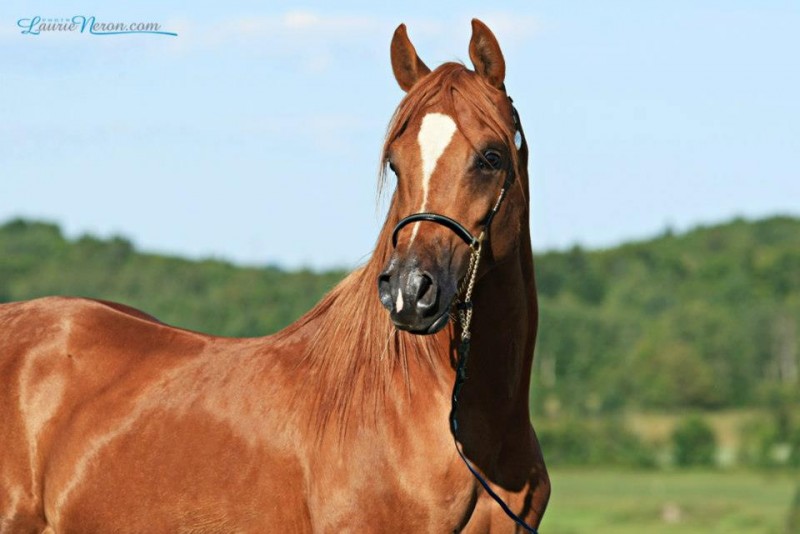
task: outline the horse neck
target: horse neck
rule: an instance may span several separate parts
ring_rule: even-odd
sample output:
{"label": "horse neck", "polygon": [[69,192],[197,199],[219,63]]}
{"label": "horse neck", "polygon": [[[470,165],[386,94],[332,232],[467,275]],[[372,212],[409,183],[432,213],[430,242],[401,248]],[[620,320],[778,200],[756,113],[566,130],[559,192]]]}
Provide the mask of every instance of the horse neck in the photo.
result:
{"label": "horse neck", "polygon": [[523,135],[523,144],[519,154],[519,176],[521,211],[519,245],[513,255],[487,272],[475,289],[470,364],[470,373],[475,376],[472,386],[462,388],[466,415],[480,420],[483,425],[494,426],[493,431],[505,433],[508,423],[526,431],[530,424],[529,403],[530,377],[538,324],[538,306],[530,231],[528,159],[529,153]]}
{"label": "horse neck", "polygon": [[[292,367],[314,383],[311,396],[302,387],[293,402],[300,405],[310,402],[309,424],[320,437],[329,429],[340,436],[352,424],[363,424],[364,413],[377,414],[406,397],[396,394],[418,388],[423,391],[439,390],[446,395],[453,382],[453,340],[457,339],[458,331],[452,324],[434,336],[416,336],[393,328],[375,293],[375,279],[391,253],[391,231],[398,218],[392,209],[378,240],[378,246],[369,262],[342,282],[312,310],[292,326],[269,339],[269,343],[294,347],[299,339],[304,347]],[[472,330],[472,347],[468,373],[470,377],[461,394],[460,420],[508,421],[511,416],[528,423],[528,386],[536,325],[536,303],[528,223],[524,220],[520,247],[513,256],[496,265],[477,281],[473,298],[475,309]]]}
{"label": "horse neck", "polygon": [[473,422],[465,421],[468,428],[479,422],[479,428],[501,435],[509,424],[529,424],[528,398],[531,367],[537,327],[538,313],[531,246],[528,226],[525,222],[517,254],[492,267],[476,284],[474,296],[474,315],[471,331],[471,348],[467,374],[469,378],[461,394],[462,418]]}

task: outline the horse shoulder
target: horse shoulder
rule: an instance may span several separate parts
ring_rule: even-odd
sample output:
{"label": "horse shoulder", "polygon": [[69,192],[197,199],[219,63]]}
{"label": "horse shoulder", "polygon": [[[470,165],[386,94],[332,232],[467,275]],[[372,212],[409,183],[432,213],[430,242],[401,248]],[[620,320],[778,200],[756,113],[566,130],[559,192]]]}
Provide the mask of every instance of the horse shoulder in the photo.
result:
{"label": "horse shoulder", "polygon": [[[0,450],[5,451],[0,456],[0,523],[15,524],[16,518],[26,516],[41,516],[43,475],[54,437],[66,427],[77,408],[113,385],[120,376],[129,374],[134,367],[146,365],[153,367],[164,366],[164,361],[198,352],[206,342],[201,336],[168,327],[147,314],[120,304],[68,297],[49,297],[30,301],[0,305]],[[163,351],[167,345],[172,351]]]}

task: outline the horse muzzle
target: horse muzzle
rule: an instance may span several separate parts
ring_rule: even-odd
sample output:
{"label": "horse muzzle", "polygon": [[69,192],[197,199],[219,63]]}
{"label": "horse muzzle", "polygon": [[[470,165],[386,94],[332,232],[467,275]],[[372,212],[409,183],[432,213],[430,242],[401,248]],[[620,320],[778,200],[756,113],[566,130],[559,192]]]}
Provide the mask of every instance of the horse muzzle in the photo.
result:
{"label": "horse muzzle", "polygon": [[456,279],[449,273],[437,267],[423,268],[415,257],[405,261],[395,256],[390,261],[386,268],[378,277],[379,298],[382,304],[390,313],[390,318],[397,328],[417,334],[432,334],[441,330],[448,322],[450,309],[456,294]]}

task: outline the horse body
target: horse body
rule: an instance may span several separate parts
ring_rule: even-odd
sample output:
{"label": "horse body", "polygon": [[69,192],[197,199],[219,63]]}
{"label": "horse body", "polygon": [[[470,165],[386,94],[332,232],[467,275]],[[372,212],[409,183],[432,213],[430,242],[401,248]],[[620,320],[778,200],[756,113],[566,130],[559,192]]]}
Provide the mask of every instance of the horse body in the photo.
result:
{"label": "horse body", "polygon": [[[300,341],[237,340],[200,335],[142,319],[90,300],[51,298],[0,307],[1,368],[5,384],[0,397],[4,412],[0,430],[2,486],[0,490],[3,531],[35,531],[49,525],[57,532],[214,532],[271,531],[302,532],[379,531],[392,525],[417,531],[452,531],[468,513],[475,491],[468,473],[460,469],[447,430],[447,385],[387,404],[379,426],[353,420],[346,443],[333,436],[320,441],[308,421],[311,414],[309,403],[293,403],[315,384],[296,379],[304,364],[296,362]],[[413,429],[402,424],[413,420]]]}
{"label": "horse body", "polygon": [[[497,70],[502,58],[490,30],[473,22],[477,74],[451,63],[432,73],[420,62],[401,25],[392,42],[392,58],[399,84],[410,93],[395,118],[386,145],[407,178],[421,159],[414,146],[431,137],[438,148],[423,150],[424,196],[415,195],[411,179],[400,180],[373,256],[296,323],[272,336],[248,339],[220,338],[175,328],[124,305],[93,300],[55,297],[0,307],[0,532],[514,532],[517,528],[475,481],[458,456],[448,425],[459,325],[446,321],[455,291],[447,289],[464,273],[467,250],[444,231],[414,223],[393,248],[393,229],[415,202],[457,218],[462,207],[473,229],[495,192],[498,169],[472,168],[473,140],[463,132],[513,145],[510,112]],[[518,180],[498,216],[475,287],[469,378],[460,398],[458,439],[466,456],[517,514],[534,527],[541,521],[551,488],[528,410],[530,372],[537,325],[536,295],[528,223],[527,147],[523,145],[508,163]],[[466,103],[444,104],[434,93],[439,86],[461,89]],[[487,129],[472,108],[493,101],[496,126]],[[424,130],[419,124],[433,112],[448,131]],[[465,160],[469,165],[465,187],[443,179],[458,175]],[[457,196],[481,189],[474,207]],[[382,299],[374,298],[377,280]]]}

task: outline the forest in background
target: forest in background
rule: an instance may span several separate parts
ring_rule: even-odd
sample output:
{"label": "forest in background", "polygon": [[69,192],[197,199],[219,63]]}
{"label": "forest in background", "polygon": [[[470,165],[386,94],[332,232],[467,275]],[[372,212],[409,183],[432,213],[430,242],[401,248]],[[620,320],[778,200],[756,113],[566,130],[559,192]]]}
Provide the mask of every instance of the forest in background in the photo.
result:
{"label": "forest in background", "polygon": [[[680,431],[688,439],[712,441],[714,459],[722,453],[715,414],[750,414],[736,419],[735,455],[757,465],[800,465],[800,254],[800,218],[774,217],[754,221],[739,219],[678,234],[668,231],[655,238],[601,250],[572,249],[535,254],[541,313],[532,387],[532,410],[543,442],[551,442],[552,460],[568,464],[623,463],[642,466],[680,462]],[[0,303],[49,295],[74,295],[116,300],[142,309],[168,323],[213,334],[233,336],[261,336],[281,329],[310,308],[347,272],[242,267],[217,259],[193,261],[171,256],[139,252],[125,237],[98,238],[90,235],[68,240],[55,224],[19,219],[0,225]],[[670,438],[635,430],[662,420],[670,416]]]}

